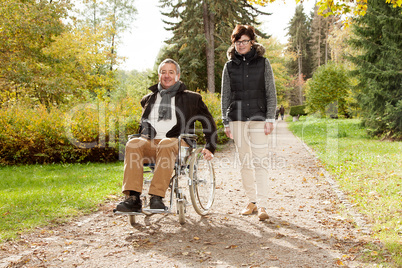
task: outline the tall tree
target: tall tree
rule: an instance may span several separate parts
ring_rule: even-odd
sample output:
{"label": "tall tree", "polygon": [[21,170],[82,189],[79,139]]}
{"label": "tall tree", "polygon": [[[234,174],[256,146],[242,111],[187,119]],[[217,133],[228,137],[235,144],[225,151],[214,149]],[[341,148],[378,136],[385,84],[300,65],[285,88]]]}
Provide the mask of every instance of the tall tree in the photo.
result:
{"label": "tall tree", "polygon": [[328,38],[328,44],[330,48],[331,58],[331,60],[336,62],[339,63],[345,62],[345,56],[352,53],[353,49],[349,46],[347,42],[348,38],[350,38],[352,34],[351,27],[342,27],[341,25],[337,24],[331,32],[330,36]]}
{"label": "tall tree", "polygon": [[[297,5],[294,16],[291,19],[289,23],[288,30],[289,41],[287,49],[290,52],[294,53],[296,56],[296,61],[291,62],[288,64],[290,71],[291,75],[296,76],[299,80],[303,79],[303,76],[310,75],[310,64],[307,51],[307,47],[309,38],[309,25],[307,17],[304,12],[302,5]],[[298,83],[299,95],[299,105],[303,104],[302,81],[300,81]]]}
{"label": "tall tree", "polygon": [[68,1],[61,0],[56,2],[28,0],[24,1],[10,0],[0,2],[0,60],[1,64],[0,69],[0,77],[5,81],[14,85],[12,88],[18,91],[18,95],[22,94],[39,100],[48,105],[54,99],[50,89],[38,85],[43,84],[42,78],[48,65],[54,60],[45,56],[43,50],[54,42],[54,38],[58,36],[67,29],[61,20],[67,18],[68,11],[71,7]]}
{"label": "tall tree", "polygon": [[215,78],[214,80],[215,72],[214,68],[215,64],[215,39],[214,35],[215,23],[215,16],[214,12],[209,12],[210,7],[206,0],[202,1],[203,15],[203,19],[204,31],[206,39],[206,50],[205,55],[206,53],[207,71],[207,77],[208,81],[207,86],[213,94],[215,91]]}
{"label": "tall tree", "polygon": [[85,7],[82,13],[86,22],[86,26],[91,26],[94,34],[100,34],[104,36],[104,40],[101,42],[107,42],[110,51],[108,68],[111,72],[116,64],[116,52],[118,43],[118,39],[123,32],[127,30],[129,26],[134,19],[137,12],[136,8],[134,6],[134,0],[107,0],[103,1],[93,0],[84,0]]}
{"label": "tall tree", "polygon": [[127,30],[129,26],[134,19],[134,15],[138,12],[134,6],[134,0],[106,0],[105,3],[105,8],[101,11],[105,17],[108,30],[108,38],[110,45],[111,50],[110,63],[110,72],[116,64],[116,59],[117,55],[116,52],[116,48],[118,44],[118,39],[123,32]]}
{"label": "tall tree", "polygon": [[401,73],[402,67],[402,41],[400,29],[402,29],[402,8],[396,8],[389,4],[382,1],[374,0],[368,0],[368,6],[366,15],[358,18],[353,25],[353,30],[357,38],[352,38],[351,44],[362,53],[349,57],[358,67],[356,72],[359,74],[360,82],[360,92],[358,100],[363,112],[364,123],[368,128],[370,133],[374,135],[384,135],[390,137],[402,139],[402,77]]}
{"label": "tall tree", "polygon": [[[268,14],[257,10],[246,2],[246,0],[237,1],[227,0],[205,0],[201,1],[191,0],[178,0],[174,1],[166,0],[160,0],[161,6],[165,11],[161,13],[175,22],[164,21],[170,26],[166,29],[173,31],[173,37],[167,41],[168,47],[161,57],[171,57],[177,59],[183,68],[183,81],[193,90],[200,88],[206,88],[211,92],[215,92],[217,86],[219,89],[220,80],[218,84],[216,77],[220,77],[223,66],[226,61],[226,51],[230,44],[230,36],[232,31],[236,24],[245,24],[258,25],[256,18],[259,14]],[[263,37],[267,37],[264,33],[258,32]]]}
{"label": "tall tree", "polygon": [[101,81],[105,81],[104,77],[108,77],[111,83],[98,83],[98,87],[93,88],[93,92],[99,97],[102,97],[106,92],[107,96],[113,88],[113,80],[115,80],[115,67],[118,63],[119,58],[117,53],[118,49],[118,37],[126,30],[127,30],[137,11],[134,6],[134,0],[107,0],[103,1],[95,0],[84,0],[85,7],[82,13],[84,17],[84,23],[82,27],[92,27],[92,34],[101,37],[95,39],[93,53],[98,54],[102,57],[104,55],[108,56],[106,61],[99,61],[94,65],[92,73],[96,84],[96,80]]}
{"label": "tall tree", "polygon": [[327,64],[331,57],[330,49],[328,43],[328,38],[335,25],[335,24],[338,19],[332,15],[324,17],[318,14],[318,6],[314,6],[314,13],[312,14],[312,18],[310,30],[310,38],[311,60],[312,70],[316,69],[323,64]]}
{"label": "tall tree", "polygon": [[259,42],[265,47],[266,51],[265,56],[270,62],[273,72],[275,80],[275,83],[278,101],[279,104],[283,104],[286,108],[288,105],[286,97],[288,94],[288,89],[287,85],[288,85],[290,81],[290,77],[286,69],[286,62],[290,60],[290,55],[287,54],[286,51],[284,53],[285,46],[279,42],[276,38],[272,37],[272,38],[260,40]]}
{"label": "tall tree", "polygon": [[103,42],[104,36],[100,34],[94,34],[91,28],[86,27],[82,25],[72,25],[70,30],[63,33],[55,39],[54,43],[44,50],[44,54],[49,58],[53,59],[52,63],[46,66],[47,74],[42,76],[43,84],[42,89],[52,85],[52,94],[58,97],[58,103],[76,101],[81,101],[92,94],[102,98],[108,90],[115,87],[115,81],[114,72],[109,71],[106,67],[103,73],[98,71],[98,66],[107,66],[110,61],[110,48],[109,43]]}

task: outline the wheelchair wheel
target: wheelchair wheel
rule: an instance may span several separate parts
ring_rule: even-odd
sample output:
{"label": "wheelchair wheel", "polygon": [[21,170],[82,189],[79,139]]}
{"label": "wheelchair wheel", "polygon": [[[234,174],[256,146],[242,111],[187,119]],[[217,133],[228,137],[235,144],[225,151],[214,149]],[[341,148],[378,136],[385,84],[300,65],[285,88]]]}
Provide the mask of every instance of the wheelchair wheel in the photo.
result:
{"label": "wheelchair wheel", "polygon": [[136,222],[135,215],[129,215],[128,218],[129,216],[129,221],[132,227],[133,226],[137,223]]}
{"label": "wheelchair wheel", "polygon": [[185,222],[185,207],[184,200],[177,200],[177,210],[179,218],[179,222],[182,226]]}
{"label": "wheelchair wheel", "polygon": [[191,156],[189,163],[189,187],[192,204],[196,212],[200,215],[206,215],[211,207],[214,201],[215,189],[215,176],[213,167],[211,162],[204,159],[201,152],[203,148],[198,148]]}

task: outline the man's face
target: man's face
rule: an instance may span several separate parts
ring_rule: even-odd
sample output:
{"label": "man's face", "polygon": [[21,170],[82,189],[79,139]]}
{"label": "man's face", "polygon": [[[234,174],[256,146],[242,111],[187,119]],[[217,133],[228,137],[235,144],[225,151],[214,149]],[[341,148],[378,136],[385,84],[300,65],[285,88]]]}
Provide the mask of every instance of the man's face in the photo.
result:
{"label": "man's face", "polygon": [[161,84],[163,89],[166,89],[170,87],[176,83],[179,80],[180,76],[181,75],[176,73],[176,68],[175,64],[171,63],[165,63],[160,69],[159,77],[159,81]]}

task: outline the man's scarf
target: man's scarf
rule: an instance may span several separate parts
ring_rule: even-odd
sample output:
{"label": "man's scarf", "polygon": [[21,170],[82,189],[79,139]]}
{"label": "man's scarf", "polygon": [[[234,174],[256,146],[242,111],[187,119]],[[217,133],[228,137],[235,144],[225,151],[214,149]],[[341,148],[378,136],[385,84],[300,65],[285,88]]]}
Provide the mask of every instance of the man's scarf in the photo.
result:
{"label": "man's scarf", "polygon": [[173,98],[176,94],[177,93],[181,83],[182,82],[178,81],[172,86],[167,89],[163,89],[160,83],[158,83],[158,90],[162,98],[160,104],[158,113],[159,111],[158,121],[172,119],[171,108],[171,98]]}

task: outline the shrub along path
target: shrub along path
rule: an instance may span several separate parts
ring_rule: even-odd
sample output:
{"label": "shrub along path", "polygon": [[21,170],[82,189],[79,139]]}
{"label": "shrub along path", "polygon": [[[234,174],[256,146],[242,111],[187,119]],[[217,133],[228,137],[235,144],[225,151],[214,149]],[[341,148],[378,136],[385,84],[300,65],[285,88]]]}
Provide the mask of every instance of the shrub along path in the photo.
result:
{"label": "shrub along path", "polygon": [[355,227],[355,220],[345,209],[336,192],[326,178],[313,155],[304,146],[287,128],[285,121],[277,121],[275,132],[271,137],[271,152],[268,164],[271,169],[269,179],[271,191],[267,210],[270,216],[269,220],[261,223],[256,215],[243,217],[238,213],[247,203],[239,178],[239,165],[234,162],[235,152],[234,144],[230,143],[225,149],[216,153],[214,163],[217,180],[216,200],[210,215],[201,218],[190,206],[187,210],[185,226],[180,225],[176,215],[154,215],[150,217],[137,217],[138,225],[134,228],[127,223],[127,217],[113,215],[112,210],[116,202],[121,200],[121,196],[100,206],[100,210],[93,214],[78,218],[68,223],[54,227],[41,228],[32,233],[22,235],[21,241],[13,241],[0,245],[0,267],[174,267],[337,267],[341,266],[356,267],[375,267],[374,263],[369,263],[363,256],[367,255],[366,244],[375,242],[366,237],[360,227]]}

